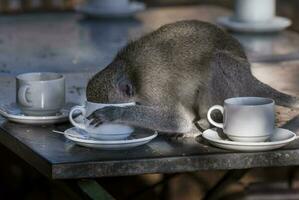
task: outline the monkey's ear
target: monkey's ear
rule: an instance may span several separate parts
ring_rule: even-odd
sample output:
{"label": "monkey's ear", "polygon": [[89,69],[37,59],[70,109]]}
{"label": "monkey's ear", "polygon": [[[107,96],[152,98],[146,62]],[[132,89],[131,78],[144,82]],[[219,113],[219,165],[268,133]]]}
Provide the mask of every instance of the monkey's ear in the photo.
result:
{"label": "monkey's ear", "polygon": [[117,85],[118,89],[122,95],[129,97],[132,97],[134,94],[134,89],[131,81],[125,77],[121,77],[123,78],[119,79]]}

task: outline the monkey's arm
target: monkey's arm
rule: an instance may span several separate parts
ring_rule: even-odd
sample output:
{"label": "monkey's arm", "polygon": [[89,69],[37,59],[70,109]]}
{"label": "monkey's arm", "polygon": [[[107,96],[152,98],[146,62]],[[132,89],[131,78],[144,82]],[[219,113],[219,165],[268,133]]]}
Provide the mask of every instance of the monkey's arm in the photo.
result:
{"label": "monkey's arm", "polygon": [[103,123],[108,122],[117,123],[121,123],[129,125],[134,126],[151,129],[163,132],[174,133],[186,133],[191,131],[193,127],[192,120],[191,118],[182,107],[180,108],[169,108],[145,106],[141,105],[135,105],[137,106],[119,107],[112,107],[114,106],[105,107],[96,111],[89,116],[88,119],[92,120],[91,125],[95,125],[98,126]]}

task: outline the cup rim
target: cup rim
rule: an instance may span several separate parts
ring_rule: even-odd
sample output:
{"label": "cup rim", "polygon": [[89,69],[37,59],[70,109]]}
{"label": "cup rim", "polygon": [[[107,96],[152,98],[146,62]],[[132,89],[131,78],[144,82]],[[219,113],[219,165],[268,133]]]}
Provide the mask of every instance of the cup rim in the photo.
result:
{"label": "cup rim", "polygon": [[[270,98],[260,97],[232,97],[234,98],[229,98],[224,101],[225,104],[228,105],[232,106],[249,107],[253,107],[269,105],[274,105],[275,103],[275,101],[274,100]],[[256,104],[244,103],[244,100],[258,100],[262,102]],[[241,102],[239,103],[234,102],[232,101],[237,101],[236,100]],[[243,103],[242,101],[243,99]]]}
{"label": "cup rim", "polygon": [[[62,74],[54,72],[31,72],[29,73],[25,73],[17,75],[16,78],[19,80],[25,81],[36,82],[44,82],[55,81],[60,80],[65,78],[66,77]],[[56,75],[58,75],[58,78],[47,80],[27,80],[26,77],[34,75],[42,75],[40,74]]]}
{"label": "cup rim", "polygon": [[86,99],[85,104],[89,103],[88,104],[102,105],[107,106],[131,106],[136,105],[136,102],[132,102],[120,103],[100,103],[92,102],[87,100]]}

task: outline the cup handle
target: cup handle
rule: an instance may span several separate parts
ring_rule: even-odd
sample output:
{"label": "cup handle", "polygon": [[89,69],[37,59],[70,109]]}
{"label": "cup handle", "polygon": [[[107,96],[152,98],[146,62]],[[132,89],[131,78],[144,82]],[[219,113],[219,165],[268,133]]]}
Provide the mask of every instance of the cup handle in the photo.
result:
{"label": "cup handle", "polygon": [[222,130],[224,126],[223,123],[218,123],[214,121],[211,117],[211,113],[215,110],[219,110],[222,114],[222,115],[224,114],[224,110],[223,106],[217,105],[212,106],[208,111],[207,116],[209,122],[213,125],[219,128],[222,128]]}
{"label": "cup handle", "polygon": [[21,104],[27,106],[27,107],[31,107],[32,105],[32,103],[28,100],[27,95],[28,91],[30,88],[30,86],[28,85],[24,85],[20,87],[18,91],[18,99]]}
{"label": "cup handle", "polygon": [[76,106],[72,108],[69,114],[69,119],[73,126],[74,125],[76,127],[77,127],[81,129],[85,129],[85,124],[83,123],[77,123],[73,118],[73,113],[76,111],[80,111],[84,117],[86,114],[86,110],[84,106]]}

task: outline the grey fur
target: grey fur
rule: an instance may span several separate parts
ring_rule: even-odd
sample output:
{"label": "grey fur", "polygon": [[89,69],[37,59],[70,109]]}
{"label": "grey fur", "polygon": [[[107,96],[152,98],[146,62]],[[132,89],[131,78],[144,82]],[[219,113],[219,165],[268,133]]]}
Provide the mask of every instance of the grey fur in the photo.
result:
{"label": "grey fur", "polygon": [[136,101],[140,105],[124,108],[108,107],[96,111],[89,118],[94,120],[94,124],[98,125],[105,122],[120,123],[171,133],[186,133],[195,131],[194,122],[199,120],[200,124],[207,127],[206,114],[209,107],[215,104],[222,104],[225,98],[240,96],[263,96],[273,98],[277,104],[285,106],[298,106],[298,98],[281,93],[262,83],[252,76],[249,63],[241,46],[234,38],[219,28],[209,23],[192,20],[193,21],[182,21],[166,25],[130,44],[120,51],[112,63],[106,68],[94,76],[89,82],[87,88],[87,99],[94,102],[113,103]]}

